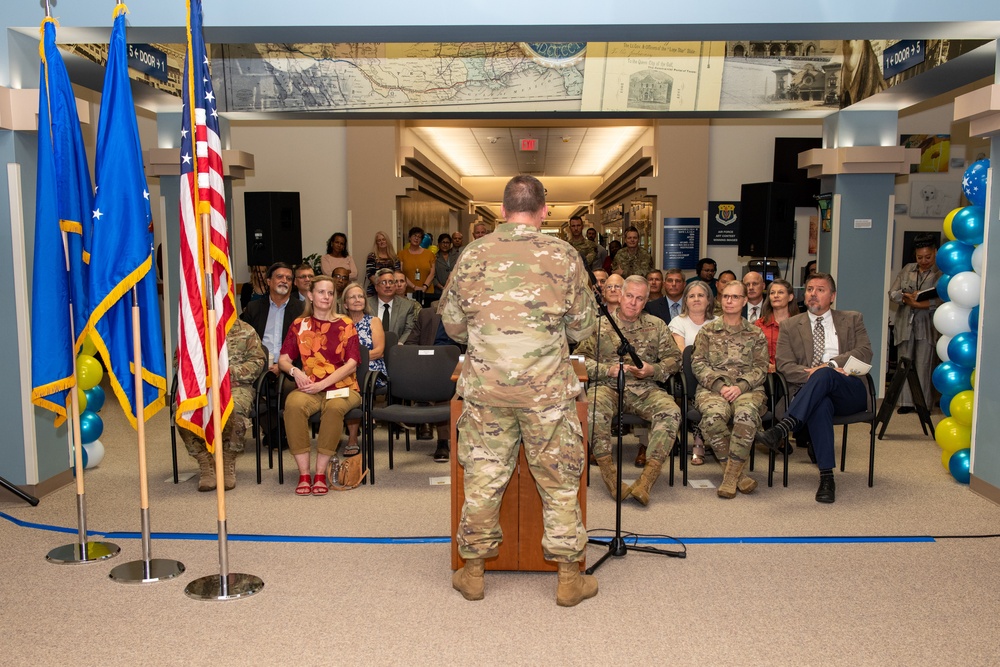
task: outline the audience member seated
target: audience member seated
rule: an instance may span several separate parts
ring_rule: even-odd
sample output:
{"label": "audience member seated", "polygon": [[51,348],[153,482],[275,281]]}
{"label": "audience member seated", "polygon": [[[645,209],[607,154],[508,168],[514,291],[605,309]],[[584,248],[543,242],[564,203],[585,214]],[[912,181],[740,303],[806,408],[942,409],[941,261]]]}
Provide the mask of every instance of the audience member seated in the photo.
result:
{"label": "audience member seated", "polygon": [[[280,370],[292,377],[296,385],[285,400],[284,421],[290,448],[299,471],[299,481],[295,491],[296,495],[326,495],[329,487],[325,472],[327,464],[339,447],[346,413],[362,404],[355,372],[360,359],[358,334],[350,318],[335,314],[334,302],[335,288],[331,277],[322,275],[314,279],[311,297],[303,316],[293,323],[282,346],[279,361]],[[312,414],[321,412],[321,421],[317,439],[316,474],[313,478],[310,473],[311,428],[309,422]],[[301,368],[294,366],[295,361],[301,361]]]}
{"label": "audience member seated", "polygon": [[250,302],[263,298],[267,295],[267,289],[266,275],[267,267],[263,266],[249,266],[250,279],[242,285],[240,292],[240,298],[241,312],[246,310]]}
{"label": "audience member seated", "polygon": [[683,306],[683,295],[686,284],[683,273],[680,269],[675,268],[666,270],[663,274],[663,294],[660,298],[648,301],[645,308],[646,312],[658,317],[668,324],[672,319],[680,314]]}
{"label": "audience member seated", "polygon": [[343,267],[338,267],[333,270],[332,276],[335,287],[336,294],[335,296],[338,309],[344,290],[351,281],[349,274],[349,270]]}
{"label": "audience member seated", "polygon": [[698,382],[694,403],[702,416],[699,427],[705,442],[711,447],[719,463],[724,466],[724,478],[717,491],[718,497],[732,499],[738,491],[749,494],[756,489],[758,483],[743,472],[763,415],[766,411],[766,397],[763,386],[767,373],[767,342],[761,330],[745,320],[741,314],[746,301],[745,284],[733,281],[720,291],[724,303],[722,316],[706,324],[697,335],[692,356],[692,370]]}
{"label": "audience member seated", "polygon": [[[384,358],[385,346],[385,338],[381,320],[373,316],[362,286],[355,282],[348,285],[343,292],[339,312],[350,317],[355,326],[360,344],[369,350],[369,371],[385,375],[387,371]],[[342,453],[346,456],[353,456],[359,453],[358,436],[360,420],[348,420],[348,442]],[[385,380],[379,377],[376,386],[385,386]]]}
{"label": "audience member seated", "polygon": [[415,317],[415,302],[396,293],[396,278],[392,269],[380,269],[376,275],[376,286],[379,294],[375,297],[368,297],[368,302],[373,314],[381,320],[384,332],[393,332],[397,334],[398,344],[403,344],[414,327]]}
{"label": "audience member seated", "polygon": [[624,285],[624,280],[620,275],[612,274],[608,276],[603,287],[603,297],[609,313],[614,314],[619,305],[621,298]]}
{"label": "audience member seated", "polygon": [[781,451],[784,438],[804,427],[808,428],[820,474],[820,482],[815,501],[822,503],[835,503],[835,482],[833,472],[835,464],[834,438],[832,417],[863,412],[867,408],[868,390],[864,378],[846,374],[843,367],[851,356],[865,363],[872,363],[872,349],[861,313],[854,311],[841,311],[830,308],[836,296],[836,283],[831,275],[817,272],[807,280],[805,296],[808,312],[791,317],[781,324],[776,355],[777,370],[785,376],[793,395],[785,417],[772,427],[757,434],[757,440],[775,451]]}
{"label": "audience member seated", "polygon": [[384,232],[380,231],[375,233],[373,249],[366,258],[366,294],[370,297],[376,296],[376,274],[378,270],[385,268],[395,271],[400,269],[400,264],[392,243]]}
{"label": "audience member seated", "polygon": [[[668,326],[677,347],[682,350],[693,345],[697,335],[703,326],[715,317],[711,307],[712,300],[710,287],[702,281],[694,281],[686,284],[683,294],[683,305],[679,315],[671,319]],[[705,455],[704,445],[700,430],[697,426],[693,426],[688,428],[694,439],[692,449],[691,464],[697,466],[703,464]]]}
{"label": "audience member seated", "polygon": [[591,425],[591,443],[605,484],[614,499],[620,492],[623,499],[631,496],[644,505],[648,505],[650,492],[673,445],[681,419],[681,412],[671,395],[657,383],[665,381],[681,368],[681,354],[663,321],[642,311],[648,292],[648,285],[642,276],[631,276],[626,279],[620,306],[613,316],[624,334],[634,346],[644,366],[637,368],[627,359],[623,367],[625,374],[624,407],[626,413],[637,415],[650,422],[649,447],[646,464],[639,479],[627,489],[616,489],[617,469],[612,457],[612,439],[610,425],[617,412],[618,337],[606,318],[599,321],[600,348],[597,347],[598,331],[581,343],[576,352],[584,356],[591,388],[587,392],[594,404],[595,416]]}
{"label": "audience member seated", "polygon": [[422,310],[422,306],[420,302],[413,300],[413,293],[407,294],[407,280],[405,274],[401,271],[396,270],[393,275],[395,290],[395,295],[401,298],[407,299],[413,306],[414,320]]}
{"label": "audience member seated", "polygon": [[612,263],[612,272],[625,278],[632,275],[637,275],[644,277],[653,267],[653,262],[650,254],[639,246],[639,230],[633,226],[626,229],[624,235],[625,247],[618,251]]}
{"label": "audience member seated", "polygon": [[[719,288],[716,283],[716,278],[717,264],[714,259],[707,257],[699,259],[697,264],[696,275],[686,281],[689,283],[699,280],[706,283],[709,287],[712,293],[713,299],[716,295]],[[734,280],[736,275],[729,272],[732,276]]]}
{"label": "audience member seated", "polygon": [[420,247],[425,232],[421,227],[415,226],[410,228],[408,235],[409,245],[399,253],[400,268],[405,275],[407,283],[407,293],[414,300],[422,305],[426,305],[425,296],[434,293],[435,256],[430,250]]}
{"label": "audience member seated", "polygon": [[298,297],[300,301],[306,301],[310,292],[312,279],[315,275],[313,267],[308,264],[300,264],[294,268],[293,272],[294,276],[294,286]]}
{"label": "audience member seated", "polygon": [[720,296],[722,290],[728,283],[736,280],[736,276],[734,272],[729,270],[724,270],[719,276],[717,280],[714,292],[715,294],[713,301],[713,313],[717,316],[722,315],[722,300]]}
{"label": "audience member seated", "polygon": [[645,277],[649,286],[649,297],[646,304],[663,296],[663,272],[658,269],[652,269],[647,273]]}
{"label": "audience member seated", "polygon": [[603,290],[608,278],[608,273],[602,269],[592,271],[594,282],[591,286],[595,293],[603,297]]}
{"label": "audience member seated", "polygon": [[[226,338],[229,360],[230,383],[233,409],[223,428],[222,437],[224,476],[224,488],[231,491],[236,485],[235,467],[236,457],[243,452],[251,413],[256,399],[254,383],[266,366],[267,356],[258,336],[250,325],[240,320],[235,320]],[[205,439],[182,427],[180,431],[181,438],[189,454],[196,459],[199,465],[198,491],[211,491],[217,488],[214,456],[207,451]]]}
{"label": "audience member seated", "polygon": [[324,275],[332,276],[335,268],[342,267],[348,269],[350,281],[357,279],[358,274],[358,270],[353,258],[349,254],[347,250],[347,238],[345,234],[338,232],[332,235],[328,240],[326,254],[321,257],[321,270]]}
{"label": "audience member seated", "polygon": [[768,351],[769,357],[768,372],[775,372],[775,360],[780,324],[791,316],[798,314],[798,309],[794,301],[794,292],[790,283],[783,279],[774,279],[768,289],[768,297],[764,303],[761,316],[753,323],[763,331],[768,343]]}
{"label": "audience member seated", "polygon": [[750,271],[743,278],[743,283],[746,289],[746,295],[747,301],[746,306],[742,315],[752,324],[761,316],[764,305],[765,297],[764,299],[765,286],[763,276],[758,272],[754,271]]}

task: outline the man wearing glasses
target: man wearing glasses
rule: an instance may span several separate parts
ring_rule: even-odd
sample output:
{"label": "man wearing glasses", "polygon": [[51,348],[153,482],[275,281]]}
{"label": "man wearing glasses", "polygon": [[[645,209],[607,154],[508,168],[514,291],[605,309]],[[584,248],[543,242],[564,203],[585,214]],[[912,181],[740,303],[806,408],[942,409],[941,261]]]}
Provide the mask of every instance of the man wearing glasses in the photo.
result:
{"label": "man wearing glasses", "polygon": [[368,298],[369,306],[374,314],[382,321],[384,331],[397,333],[398,343],[402,345],[414,327],[415,317],[415,302],[407,298],[398,296],[396,292],[396,282],[394,271],[388,268],[382,268],[376,274],[376,296]]}

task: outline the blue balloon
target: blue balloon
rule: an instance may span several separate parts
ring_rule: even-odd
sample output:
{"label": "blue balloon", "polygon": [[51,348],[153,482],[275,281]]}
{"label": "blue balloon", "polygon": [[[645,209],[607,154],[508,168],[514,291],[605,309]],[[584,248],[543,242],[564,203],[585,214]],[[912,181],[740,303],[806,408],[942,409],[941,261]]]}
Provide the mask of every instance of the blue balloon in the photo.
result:
{"label": "blue balloon", "polygon": [[[82,461],[84,469],[88,467],[89,460],[88,453],[86,448],[81,447],[81,451]],[[75,474],[76,476],[75,452],[73,452],[73,457],[71,461],[71,469],[75,478]]]}
{"label": "blue balloon", "polygon": [[936,287],[939,298],[946,302],[950,301],[950,297],[948,296],[947,287],[952,275],[943,273],[937,282]]}
{"label": "blue balloon", "polygon": [[964,448],[955,452],[949,460],[949,469],[955,480],[962,484],[969,484],[970,480],[970,448]]}
{"label": "blue balloon", "polygon": [[970,331],[957,334],[949,343],[947,349],[949,360],[962,367],[970,369],[975,368],[976,362],[976,354],[978,342],[978,334]]}
{"label": "blue balloon", "polygon": [[98,385],[85,392],[87,399],[87,407],[88,411],[96,413],[100,412],[105,402],[106,395],[101,386]]}
{"label": "blue balloon", "polygon": [[956,394],[942,394],[940,401],[940,407],[942,411],[946,417],[951,417],[951,411],[950,406],[951,402],[955,395]]}
{"label": "blue balloon", "polygon": [[980,307],[981,306],[977,305],[972,308],[968,319],[970,330],[977,333],[979,326],[979,319]]}
{"label": "blue balloon", "polygon": [[972,369],[960,366],[952,361],[947,361],[940,364],[935,368],[932,374],[932,381],[934,386],[942,394],[955,394],[968,389],[972,389],[971,380]]}
{"label": "blue balloon", "polygon": [[83,444],[88,444],[100,438],[103,431],[103,422],[100,416],[89,410],[80,415],[81,431],[81,440]]}
{"label": "blue balloon", "polygon": [[975,246],[983,243],[985,212],[983,206],[970,206],[960,209],[952,219],[952,232],[958,241]]}
{"label": "blue balloon", "polygon": [[971,258],[974,250],[973,246],[961,241],[955,240],[943,244],[938,251],[936,261],[939,269],[944,273],[950,275],[972,270]]}
{"label": "blue balloon", "polygon": [[428,233],[425,233],[421,240],[420,247],[426,249],[432,245],[433,239],[432,235]]}
{"label": "blue balloon", "polygon": [[964,173],[962,184],[963,191],[971,204],[982,207],[986,204],[986,188],[988,171],[990,164],[990,159],[985,159],[974,162]]}

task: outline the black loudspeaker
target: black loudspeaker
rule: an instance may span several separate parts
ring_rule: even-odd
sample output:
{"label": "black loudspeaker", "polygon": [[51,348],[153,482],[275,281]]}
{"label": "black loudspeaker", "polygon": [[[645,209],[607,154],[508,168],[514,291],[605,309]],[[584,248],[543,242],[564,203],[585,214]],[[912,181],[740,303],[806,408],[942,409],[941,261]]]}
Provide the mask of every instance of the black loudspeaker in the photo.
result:
{"label": "black loudspeaker", "polygon": [[795,203],[796,187],[790,184],[778,183],[743,184],[741,191],[741,216],[739,232],[739,255],[755,257],[789,257],[793,255],[795,215]]}
{"label": "black loudspeaker", "polygon": [[269,266],[277,261],[285,262],[293,266],[301,262],[302,256],[302,246],[299,192],[244,192],[247,253],[247,262],[249,266]]}
{"label": "black loudspeaker", "polygon": [[798,168],[798,157],[800,153],[813,149],[822,148],[822,138],[789,138],[775,137],[774,162],[772,181],[779,183],[789,183],[796,187],[795,203],[796,207],[815,208],[816,203],[814,195],[820,195],[820,178],[808,178],[807,170]]}

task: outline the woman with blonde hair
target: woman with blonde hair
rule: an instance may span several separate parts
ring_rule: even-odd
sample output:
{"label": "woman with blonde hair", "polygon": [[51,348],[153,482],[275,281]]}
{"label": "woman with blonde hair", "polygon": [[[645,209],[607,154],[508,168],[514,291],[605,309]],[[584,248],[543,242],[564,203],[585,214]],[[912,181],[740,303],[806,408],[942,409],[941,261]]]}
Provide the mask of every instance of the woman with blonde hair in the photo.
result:
{"label": "woman with blonde hair", "polygon": [[[345,414],[362,403],[355,372],[360,359],[358,334],[350,318],[336,314],[335,301],[336,290],[331,276],[319,275],[314,278],[311,287],[311,300],[307,301],[303,315],[292,322],[282,346],[278,364],[280,371],[290,376],[297,385],[285,400],[284,421],[289,447],[299,470],[299,480],[295,491],[296,495],[326,495],[329,489],[325,471],[327,464],[339,447]],[[311,415],[321,411],[321,421],[317,439],[316,474],[314,479],[310,474],[311,428],[309,422]],[[296,360],[301,362],[301,367],[295,365]]]}
{"label": "woman with blonde hair", "polygon": [[[358,334],[359,344],[369,349],[369,364],[368,371],[386,374],[386,367],[384,358],[385,338],[383,326],[380,319],[373,316],[363,287],[354,281],[345,287],[341,296],[339,312],[349,317],[354,324]],[[360,420],[348,420],[348,442],[342,453],[345,456],[353,456],[359,453],[358,436]],[[379,380],[379,386],[385,385],[384,380]]]}
{"label": "woman with blonde hair", "polygon": [[383,268],[388,268],[394,271],[400,270],[400,264],[392,243],[387,234],[378,230],[375,234],[373,249],[366,259],[366,292],[368,296],[376,296],[375,277],[377,272]]}

